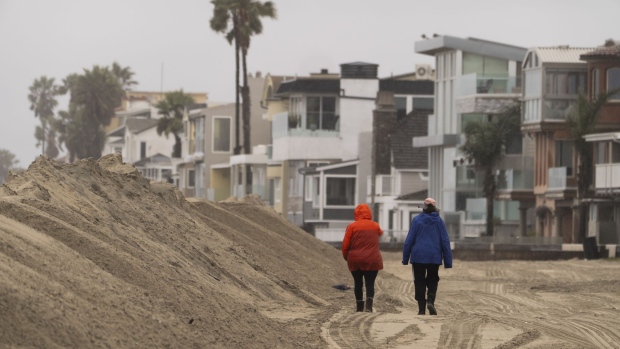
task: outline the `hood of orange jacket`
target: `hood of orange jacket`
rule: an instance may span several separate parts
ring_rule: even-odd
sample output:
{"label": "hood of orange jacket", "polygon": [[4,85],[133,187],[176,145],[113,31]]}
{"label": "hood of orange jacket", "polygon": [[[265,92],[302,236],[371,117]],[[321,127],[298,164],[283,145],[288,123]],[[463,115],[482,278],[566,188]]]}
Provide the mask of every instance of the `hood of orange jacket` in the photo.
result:
{"label": "hood of orange jacket", "polygon": [[354,215],[355,221],[358,221],[364,219],[371,220],[372,218],[372,212],[367,204],[360,204],[355,208]]}

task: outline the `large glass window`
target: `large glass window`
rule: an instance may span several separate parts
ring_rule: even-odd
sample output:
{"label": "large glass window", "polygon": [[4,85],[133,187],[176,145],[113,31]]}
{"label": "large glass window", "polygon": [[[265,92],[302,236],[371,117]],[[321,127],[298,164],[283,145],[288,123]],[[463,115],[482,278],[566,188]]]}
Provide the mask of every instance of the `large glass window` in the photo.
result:
{"label": "large glass window", "polygon": [[337,130],[336,100],[336,97],[327,97],[311,96],[306,98],[306,128],[310,130]]}
{"label": "large glass window", "polygon": [[213,120],[213,152],[230,152],[231,144],[231,119],[227,117],[226,118],[220,117],[215,117]]}
{"label": "large glass window", "polygon": [[394,97],[395,107],[397,111],[397,119],[399,119],[404,118],[407,114],[406,108],[407,106],[407,102],[406,97]]}
{"label": "large glass window", "polygon": [[559,140],[555,142],[556,154],[555,163],[556,161],[556,167],[567,167],[566,176],[573,176],[573,141],[565,140]]}
{"label": "large glass window", "polygon": [[432,97],[413,97],[412,100],[412,107],[413,111],[420,110],[426,110],[433,111],[434,109],[434,98]]}
{"label": "large glass window", "polygon": [[[612,68],[607,71],[607,91],[611,91],[620,88],[620,68]],[[608,99],[613,100],[620,100],[620,92],[617,92],[612,96]]]}
{"label": "large glass window", "polygon": [[490,76],[508,76],[508,61],[506,60],[490,57],[483,56],[471,53],[463,53],[463,75],[474,73]]}
{"label": "large glass window", "polygon": [[545,80],[546,92],[547,96],[565,96],[569,95],[573,96],[585,92],[586,82],[586,73],[570,72],[550,69],[546,71]]}
{"label": "large glass window", "polygon": [[355,206],[355,187],[356,179],[353,177],[349,178],[337,177],[326,177],[326,206]]}
{"label": "large glass window", "polygon": [[188,177],[187,186],[188,188],[192,188],[195,187],[195,170],[191,169],[187,172]]}

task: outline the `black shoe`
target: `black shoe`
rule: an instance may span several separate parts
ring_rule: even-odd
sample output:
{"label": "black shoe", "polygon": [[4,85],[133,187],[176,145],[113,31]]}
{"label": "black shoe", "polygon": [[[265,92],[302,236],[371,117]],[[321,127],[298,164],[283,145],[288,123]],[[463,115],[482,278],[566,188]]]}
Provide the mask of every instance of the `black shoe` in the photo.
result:
{"label": "black shoe", "polygon": [[356,301],[357,309],[356,307],[356,312],[363,312],[364,310],[364,301],[362,300],[358,300]]}
{"label": "black shoe", "polygon": [[426,301],[424,300],[422,301],[418,301],[418,305],[419,309],[418,315],[425,315],[425,311]]}
{"label": "black shoe", "polygon": [[427,297],[427,309],[429,310],[429,314],[432,315],[437,315],[437,313],[436,309],[434,305],[435,298],[435,294],[428,294]]}
{"label": "black shoe", "polygon": [[367,299],[366,297],[366,307],[365,311],[368,312],[373,312],[373,299],[372,297],[368,297]]}

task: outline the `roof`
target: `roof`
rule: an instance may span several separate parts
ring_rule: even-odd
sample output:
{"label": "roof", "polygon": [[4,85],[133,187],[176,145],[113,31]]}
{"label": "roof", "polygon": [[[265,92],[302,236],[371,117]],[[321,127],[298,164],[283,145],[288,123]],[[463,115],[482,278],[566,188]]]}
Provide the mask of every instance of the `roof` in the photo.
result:
{"label": "roof", "polygon": [[340,79],[312,78],[296,78],[298,79],[287,81],[282,81],[275,95],[285,95],[295,93],[327,93],[340,94]]}
{"label": "roof", "polygon": [[570,47],[567,45],[563,46],[549,47],[536,47],[529,50],[527,52],[534,51],[538,57],[538,61],[542,63],[584,63],[580,58],[581,55],[588,52],[593,50],[593,48],[575,47]]}
{"label": "roof", "polygon": [[436,53],[447,50],[458,50],[478,54],[485,56],[517,61],[522,61],[527,50],[526,48],[501,43],[475,38],[461,38],[450,36],[438,36],[433,38],[415,42],[414,47],[416,53],[424,54],[434,56]]}
{"label": "roof", "polygon": [[156,126],[159,120],[157,119],[150,119],[134,118],[130,118],[126,120],[125,125],[130,132],[135,134],[139,133]]}
{"label": "roof", "polygon": [[583,60],[589,60],[598,58],[607,59],[616,59],[620,58],[620,41],[609,40],[602,46],[598,47],[593,50],[589,52],[582,54],[580,58]]}
{"label": "roof", "polygon": [[397,122],[395,129],[390,135],[391,144],[392,150],[393,164],[396,169],[428,169],[428,148],[416,148],[412,147],[412,137],[426,136],[428,132],[428,116],[433,113],[430,110],[426,111],[417,110],[408,114],[408,115]]}
{"label": "roof", "polygon": [[154,155],[140,160],[133,163],[134,166],[144,166],[147,164],[170,164],[171,160],[171,158],[160,153],[158,153]]}
{"label": "roof", "polygon": [[428,191],[429,190],[425,189],[420,191],[404,194],[399,196],[394,200],[413,201],[421,201],[423,202],[428,196]]}
{"label": "roof", "polygon": [[427,95],[434,96],[434,81],[430,80],[398,80],[390,78],[386,78],[379,81],[379,91],[388,91],[398,94]]}

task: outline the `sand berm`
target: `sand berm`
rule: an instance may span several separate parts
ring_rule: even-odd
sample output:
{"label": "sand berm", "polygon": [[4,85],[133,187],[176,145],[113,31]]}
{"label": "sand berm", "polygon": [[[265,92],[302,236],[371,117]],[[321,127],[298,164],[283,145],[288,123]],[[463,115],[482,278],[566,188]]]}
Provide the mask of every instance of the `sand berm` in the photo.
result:
{"label": "sand berm", "polygon": [[108,155],[98,159],[85,159],[69,164],[61,164],[41,156],[20,174],[12,173],[0,190],[0,347],[23,348],[315,348],[327,347],[321,336],[321,325],[353,298],[350,292],[334,290],[331,285],[350,281],[350,275],[338,251],[291,224],[269,207],[251,198],[216,203],[200,200],[187,200],[173,185],[147,181],[133,166],[123,163],[120,155]]}

